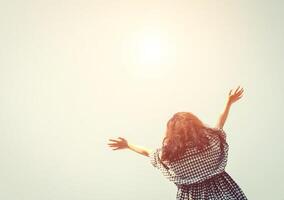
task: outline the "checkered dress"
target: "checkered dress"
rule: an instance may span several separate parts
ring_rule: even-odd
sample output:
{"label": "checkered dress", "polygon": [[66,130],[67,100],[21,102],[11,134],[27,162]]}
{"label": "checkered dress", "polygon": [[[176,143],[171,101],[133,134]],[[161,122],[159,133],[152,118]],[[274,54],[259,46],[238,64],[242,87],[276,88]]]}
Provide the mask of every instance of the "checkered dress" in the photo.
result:
{"label": "checkered dress", "polygon": [[223,150],[222,152],[220,136],[226,140],[226,134],[223,129],[220,129],[222,134],[210,136],[209,141],[209,145],[202,152],[194,148],[187,149],[184,155],[178,160],[171,163],[165,161],[163,162],[159,159],[161,158],[162,148],[158,148],[149,154],[150,160],[152,165],[161,171],[166,178],[177,186],[178,190],[176,196],[176,200],[216,200],[214,199],[223,200],[248,200],[240,188],[232,178],[224,171],[227,163],[228,151],[228,146],[227,142],[223,143]]}

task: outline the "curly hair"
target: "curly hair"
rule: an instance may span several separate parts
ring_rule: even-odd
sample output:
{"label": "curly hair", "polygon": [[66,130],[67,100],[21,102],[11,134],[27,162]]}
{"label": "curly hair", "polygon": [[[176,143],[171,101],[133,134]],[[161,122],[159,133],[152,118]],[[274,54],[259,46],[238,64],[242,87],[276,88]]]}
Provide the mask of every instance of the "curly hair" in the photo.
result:
{"label": "curly hair", "polygon": [[225,140],[221,135],[221,131],[217,129],[211,128],[203,124],[199,118],[193,114],[189,112],[176,112],[173,116],[167,123],[167,128],[166,135],[162,143],[162,150],[161,161],[167,161],[172,162],[177,160],[182,157],[188,148],[195,148],[200,151],[204,150],[209,144],[209,135],[218,135],[221,141],[221,147],[223,150],[223,145],[222,145]]}

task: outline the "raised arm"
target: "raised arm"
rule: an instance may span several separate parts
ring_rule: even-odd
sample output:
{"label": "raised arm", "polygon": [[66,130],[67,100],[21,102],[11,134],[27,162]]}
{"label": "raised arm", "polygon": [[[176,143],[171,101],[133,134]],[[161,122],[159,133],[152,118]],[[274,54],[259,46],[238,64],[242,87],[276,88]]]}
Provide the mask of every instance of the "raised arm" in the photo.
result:
{"label": "raised arm", "polygon": [[112,150],[125,149],[129,149],[135,152],[148,157],[151,151],[149,149],[136,145],[128,143],[127,140],[121,137],[118,137],[119,140],[110,139],[108,140],[114,143],[109,143],[108,145],[113,148],[115,148]]}
{"label": "raised arm", "polygon": [[240,99],[242,96],[243,91],[244,91],[242,87],[241,90],[239,85],[238,87],[232,94],[232,88],[230,91],[228,95],[228,97],[225,106],[224,110],[221,114],[217,122],[216,127],[217,128],[223,129],[223,127],[225,123],[228,116],[231,105]]}

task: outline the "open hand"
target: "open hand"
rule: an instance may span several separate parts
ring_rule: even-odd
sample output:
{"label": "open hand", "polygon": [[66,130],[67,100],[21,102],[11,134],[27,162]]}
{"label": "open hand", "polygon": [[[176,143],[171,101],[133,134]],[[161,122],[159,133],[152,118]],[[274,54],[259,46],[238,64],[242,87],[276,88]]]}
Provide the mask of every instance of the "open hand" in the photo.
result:
{"label": "open hand", "polygon": [[243,96],[242,94],[244,90],[242,87],[241,90],[239,85],[238,88],[232,93],[233,90],[231,89],[229,93],[228,100],[229,104],[232,104],[238,100]]}
{"label": "open hand", "polygon": [[110,139],[108,140],[114,142],[112,143],[108,143],[109,146],[113,148],[115,148],[111,150],[115,150],[128,148],[128,144],[127,140],[121,137],[118,137],[119,140]]}

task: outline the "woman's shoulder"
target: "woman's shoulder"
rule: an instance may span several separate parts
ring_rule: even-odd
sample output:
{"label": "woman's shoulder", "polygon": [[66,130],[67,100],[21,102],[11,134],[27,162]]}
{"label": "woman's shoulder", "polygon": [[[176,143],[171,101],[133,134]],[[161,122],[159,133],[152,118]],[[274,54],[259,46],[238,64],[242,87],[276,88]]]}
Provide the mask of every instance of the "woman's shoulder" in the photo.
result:
{"label": "woman's shoulder", "polygon": [[216,128],[219,132],[219,134],[224,138],[222,139],[226,140],[226,137],[227,135],[223,128]]}
{"label": "woman's shoulder", "polygon": [[219,127],[206,127],[206,130],[208,134],[209,138],[219,138],[219,140],[221,136],[222,138],[220,139],[226,140],[226,135],[227,135],[223,128]]}

